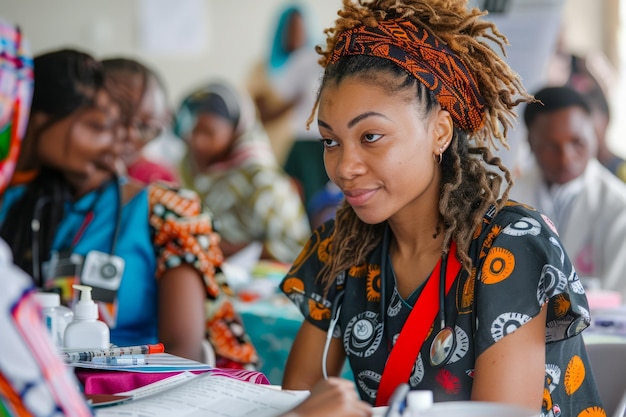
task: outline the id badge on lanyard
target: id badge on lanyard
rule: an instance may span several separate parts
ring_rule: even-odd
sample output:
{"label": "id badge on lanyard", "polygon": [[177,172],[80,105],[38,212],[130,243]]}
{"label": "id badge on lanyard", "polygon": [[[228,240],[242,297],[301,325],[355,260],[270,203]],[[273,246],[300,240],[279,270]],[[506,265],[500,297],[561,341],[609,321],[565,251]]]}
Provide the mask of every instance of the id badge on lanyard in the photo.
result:
{"label": "id badge on lanyard", "polygon": [[100,251],[89,251],[86,256],[74,253],[70,250],[53,252],[51,259],[42,265],[42,270],[44,278],[44,288],[59,293],[63,304],[71,308],[76,304],[79,293],[73,289],[72,284],[82,284],[92,286],[92,298],[98,302],[100,319],[104,321],[110,328],[115,328],[117,320],[117,292],[121,284],[125,264],[123,258]]}
{"label": "id badge on lanyard", "polygon": [[92,296],[94,300],[110,303],[114,302],[121,283],[125,265],[124,258],[95,250],[88,252],[86,257],[68,250],[53,252],[50,260],[42,265],[44,277],[44,289],[59,292],[63,304],[72,305],[76,301],[72,284],[82,284],[92,287]]}
{"label": "id badge on lanyard", "polygon": [[44,289],[53,291],[59,293],[62,304],[72,307],[75,301],[73,285],[80,284],[84,256],[74,253],[70,250],[58,251],[53,251],[50,260],[42,263],[43,285]]}
{"label": "id badge on lanyard", "polygon": [[89,251],[85,256],[75,253],[74,250],[94,216],[94,207],[99,197],[97,197],[73,239],[70,248],[52,253],[50,261],[44,263],[42,267],[44,278],[44,288],[55,290],[60,293],[62,301],[67,305],[72,305],[76,301],[72,284],[82,284],[92,287],[92,296],[94,300],[111,304],[114,303],[121,283],[125,265],[124,259],[113,254],[115,249],[121,218],[121,187],[118,180],[118,208],[114,233],[113,235],[111,253],[94,250]]}

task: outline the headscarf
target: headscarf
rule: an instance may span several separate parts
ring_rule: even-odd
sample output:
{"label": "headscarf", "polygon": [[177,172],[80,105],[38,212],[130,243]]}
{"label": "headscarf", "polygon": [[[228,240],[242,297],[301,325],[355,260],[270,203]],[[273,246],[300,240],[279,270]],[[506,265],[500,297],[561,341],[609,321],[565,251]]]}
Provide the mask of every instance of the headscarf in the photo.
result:
{"label": "headscarf", "polygon": [[208,170],[212,172],[228,170],[251,161],[258,163],[275,165],[276,161],[267,136],[257,119],[254,105],[248,94],[225,82],[216,81],[194,92],[184,99],[175,116],[173,130],[176,135],[183,139],[187,139],[195,125],[199,114],[204,113],[215,114],[229,121],[235,128],[235,137],[233,147],[226,160],[213,164]]}
{"label": "headscarf", "polygon": [[270,53],[267,62],[267,69],[269,74],[273,76],[278,74],[286,62],[293,51],[287,51],[284,46],[286,37],[288,36],[289,23],[292,15],[296,13],[300,15],[304,21],[304,28],[306,32],[305,37],[305,47],[313,48],[315,36],[313,30],[314,23],[311,19],[311,13],[301,4],[291,4],[282,9],[279,14],[277,19],[276,28],[272,37]]}
{"label": "headscarf", "polygon": [[483,128],[485,116],[485,105],[476,81],[462,59],[443,42],[425,27],[416,25],[406,20],[379,21],[376,26],[360,25],[345,31],[339,36],[330,59],[331,65],[344,56],[357,55],[367,55],[387,59],[399,66],[415,77],[431,91],[442,108],[448,111],[456,125],[469,132],[475,132]]}
{"label": "headscarf", "polygon": [[33,63],[28,46],[24,40],[19,28],[0,20],[0,194],[5,190],[13,175],[19,154],[22,140],[27,124],[33,88]]}

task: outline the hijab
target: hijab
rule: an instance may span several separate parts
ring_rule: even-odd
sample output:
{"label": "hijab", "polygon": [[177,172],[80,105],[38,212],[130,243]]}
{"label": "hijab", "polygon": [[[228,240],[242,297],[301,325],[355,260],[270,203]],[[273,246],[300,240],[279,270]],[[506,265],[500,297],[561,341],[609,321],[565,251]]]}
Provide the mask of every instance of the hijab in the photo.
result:
{"label": "hijab", "polygon": [[278,75],[294,51],[290,51],[285,48],[286,38],[289,34],[289,26],[291,19],[294,14],[299,14],[304,21],[305,39],[305,46],[312,49],[315,42],[315,36],[313,31],[314,23],[310,11],[301,4],[295,3],[286,5],[283,9],[279,11],[275,28],[271,41],[269,56],[267,63],[267,67],[268,73],[272,76]]}
{"label": "hijab", "polygon": [[230,84],[222,81],[215,81],[197,90],[186,97],[175,114],[173,130],[178,137],[185,139],[189,137],[196,123],[199,114],[204,113],[215,114],[230,122],[234,126],[235,137],[232,149],[226,159],[210,166],[207,172],[217,172],[230,170],[253,162],[264,165],[277,165],[276,160],[270,145],[268,137],[257,118],[255,108],[251,98],[246,92],[239,90]]}

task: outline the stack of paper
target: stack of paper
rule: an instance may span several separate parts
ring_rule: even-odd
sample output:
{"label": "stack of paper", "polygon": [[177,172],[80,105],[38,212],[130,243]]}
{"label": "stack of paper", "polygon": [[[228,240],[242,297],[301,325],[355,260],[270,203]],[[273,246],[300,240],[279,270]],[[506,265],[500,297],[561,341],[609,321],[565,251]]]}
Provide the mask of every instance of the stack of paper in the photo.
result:
{"label": "stack of paper", "polygon": [[176,381],[162,381],[133,392],[123,393],[133,395],[134,399],[119,405],[96,409],[96,417],[137,417],[149,415],[157,417],[213,416],[228,417],[275,417],[294,407],[309,395],[309,391],[282,391],[266,385],[254,384],[226,377],[213,375],[209,373],[198,375],[186,373],[182,376],[178,376]]}

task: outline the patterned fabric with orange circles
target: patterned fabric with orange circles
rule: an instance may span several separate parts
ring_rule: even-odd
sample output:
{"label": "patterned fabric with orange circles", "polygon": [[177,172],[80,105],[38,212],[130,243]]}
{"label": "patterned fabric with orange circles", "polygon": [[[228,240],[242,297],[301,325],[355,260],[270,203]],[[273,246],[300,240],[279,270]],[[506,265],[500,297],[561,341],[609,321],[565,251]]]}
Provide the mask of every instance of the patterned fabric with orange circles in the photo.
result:
{"label": "patterned fabric with orange circles", "polygon": [[[454,328],[457,342],[449,362],[438,368],[432,366],[428,360],[430,347],[441,326],[438,320],[434,321],[414,365],[408,382],[412,389],[433,391],[436,402],[470,400],[475,374],[476,358],[488,349],[538,316],[543,307],[547,310],[545,325],[545,376],[541,417],[576,416],[605,416],[580,333],[590,324],[589,308],[582,285],[549,219],[532,208],[510,201],[478,229],[468,251],[474,268],[458,275],[443,303],[446,325]],[[379,385],[389,354],[421,292],[419,287],[409,295],[400,296],[391,262],[384,262],[383,244],[375,247],[362,263],[349,267],[327,291],[319,278],[320,269],[329,261],[328,249],[333,243],[335,224],[331,221],[315,231],[302,253],[281,284],[281,289],[299,309],[307,321],[324,332],[329,330],[332,311],[337,311],[335,304],[341,291],[345,291],[338,320],[332,334],[341,344],[349,362],[360,397],[371,404],[375,403]]]}

